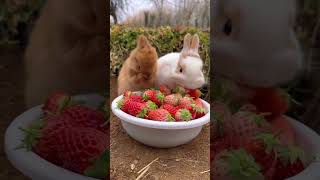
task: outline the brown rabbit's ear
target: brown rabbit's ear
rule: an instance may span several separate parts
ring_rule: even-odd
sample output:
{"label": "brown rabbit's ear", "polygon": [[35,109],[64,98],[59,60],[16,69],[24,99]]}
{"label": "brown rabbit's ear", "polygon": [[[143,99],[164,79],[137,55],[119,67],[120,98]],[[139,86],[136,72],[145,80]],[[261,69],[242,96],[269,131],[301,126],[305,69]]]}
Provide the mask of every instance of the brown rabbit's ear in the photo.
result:
{"label": "brown rabbit's ear", "polygon": [[181,50],[181,54],[183,57],[187,55],[190,49],[191,43],[191,38],[192,38],[191,34],[187,33],[184,38],[184,42],[182,52]]}
{"label": "brown rabbit's ear", "polygon": [[137,46],[140,50],[141,49],[147,46],[150,46],[149,42],[145,36],[143,35],[141,35],[138,37]]}
{"label": "brown rabbit's ear", "polygon": [[190,49],[195,53],[198,53],[199,45],[199,36],[196,34],[192,37]]}

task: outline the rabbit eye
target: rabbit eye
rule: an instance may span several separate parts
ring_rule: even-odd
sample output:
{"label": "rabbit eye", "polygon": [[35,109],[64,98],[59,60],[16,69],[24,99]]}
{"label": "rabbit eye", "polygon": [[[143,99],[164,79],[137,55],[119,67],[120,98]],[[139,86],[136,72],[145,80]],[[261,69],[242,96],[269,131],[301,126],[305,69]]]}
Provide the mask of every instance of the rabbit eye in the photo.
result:
{"label": "rabbit eye", "polygon": [[182,67],[180,67],[179,72],[182,73],[183,71]]}
{"label": "rabbit eye", "polygon": [[229,18],[224,26],[224,30],[223,28],[224,33],[228,36],[232,33],[232,23],[230,19]]}

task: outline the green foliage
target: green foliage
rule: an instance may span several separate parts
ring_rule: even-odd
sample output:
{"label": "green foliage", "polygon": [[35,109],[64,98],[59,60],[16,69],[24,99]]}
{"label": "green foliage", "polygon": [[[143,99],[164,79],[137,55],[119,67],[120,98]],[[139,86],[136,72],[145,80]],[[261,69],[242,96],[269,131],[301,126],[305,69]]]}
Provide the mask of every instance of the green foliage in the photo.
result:
{"label": "green foliage", "polygon": [[132,50],[136,47],[136,40],[138,36],[142,34],[145,35],[150,42],[157,50],[159,57],[168,53],[173,52],[181,52],[183,45],[183,39],[186,33],[192,33],[190,34],[198,33],[200,40],[200,47],[199,52],[201,57],[204,61],[204,71],[207,76],[209,72],[209,33],[200,30],[196,28],[186,28],[185,30],[181,31],[171,27],[147,28],[133,28],[122,25],[115,25],[110,28],[110,55],[111,61],[110,65],[111,71],[114,75],[118,75],[118,73],[123,63],[129,55]]}

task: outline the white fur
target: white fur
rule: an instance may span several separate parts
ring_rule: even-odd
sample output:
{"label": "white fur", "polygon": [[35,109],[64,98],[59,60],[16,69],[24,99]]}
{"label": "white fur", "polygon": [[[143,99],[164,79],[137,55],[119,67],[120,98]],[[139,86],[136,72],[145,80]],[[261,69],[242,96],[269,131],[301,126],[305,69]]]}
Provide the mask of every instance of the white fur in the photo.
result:
{"label": "white fur", "polygon": [[[178,85],[191,89],[201,88],[205,83],[205,79],[202,70],[203,66],[203,62],[198,53],[199,43],[199,39],[197,35],[193,36],[192,41],[190,36],[190,34],[185,36],[184,46],[181,53],[170,53],[159,58],[158,62],[157,79],[157,85],[165,85],[170,88],[174,88]],[[178,70],[181,66],[183,70],[181,74],[179,70]]]}
{"label": "white fur", "polygon": [[[302,68],[302,57],[299,45],[293,31],[293,27],[295,12],[295,0],[244,0],[240,1],[236,0],[217,0],[213,5],[212,10],[215,14],[213,18],[213,44],[212,48],[214,56],[213,62],[215,73],[229,78],[239,82],[254,86],[266,87],[273,86],[290,81]],[[230,37],[223,33],[223,27],[229,18],[232,23],[232,32]]]}

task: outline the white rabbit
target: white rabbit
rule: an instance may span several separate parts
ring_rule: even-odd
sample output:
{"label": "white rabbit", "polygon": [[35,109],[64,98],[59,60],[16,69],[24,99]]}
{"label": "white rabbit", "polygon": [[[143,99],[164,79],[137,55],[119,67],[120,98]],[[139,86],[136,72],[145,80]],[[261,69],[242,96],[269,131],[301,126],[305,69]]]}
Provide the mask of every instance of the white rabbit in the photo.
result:
{"label": "white rabbit", "polygon": [[170,53],[159,58],[157,63],[158,67],[157,74],[157,85],[165,85],[170,88],[174,88],[178,85],[191,89],[201,88],[205,83],[205,79],[202,71],[203,67],[203,61],[200,57],[198,52],[199,46],[199,38],[197,34],[192,37],[189,33],[184,37],[184,41],[183,50],[179,53]]}
{"label": "white rabbit", "polygon": [[293,31],[295,15],[295,0],[240,0],[218,0],[213,2],[213,8],[212,31],[211,38],[213,42],[212,50],[213,56],[213,70],[215,74],[231,79],[236,82],[245,84],[250,86],[265,87],[270,87],[285,83],[293,79],[297,73],[302,69],[302,54],[297,40]]}

